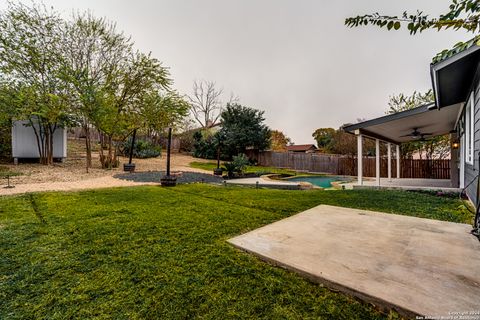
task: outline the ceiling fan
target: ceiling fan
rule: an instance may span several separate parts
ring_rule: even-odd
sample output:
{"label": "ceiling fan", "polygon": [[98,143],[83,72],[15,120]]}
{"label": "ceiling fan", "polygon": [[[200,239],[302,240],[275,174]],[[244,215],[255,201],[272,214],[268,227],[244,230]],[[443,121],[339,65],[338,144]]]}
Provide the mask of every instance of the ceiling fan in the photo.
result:
{"label": "ceiling fan", "polygon": [[419,131],[419,128],[413,128],[413,131],[409,134],[401,136],[402,137],[412,137],[413,139],[417,139],[421,141],[424,141],[426,136],[432,135],[432,133],[423,133]]}

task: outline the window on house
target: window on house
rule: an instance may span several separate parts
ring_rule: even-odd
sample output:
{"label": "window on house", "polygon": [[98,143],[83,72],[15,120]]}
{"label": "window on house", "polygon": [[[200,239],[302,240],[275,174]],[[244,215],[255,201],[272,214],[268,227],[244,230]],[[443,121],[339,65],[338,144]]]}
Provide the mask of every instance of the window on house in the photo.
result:
{"label": "window on house", "polygon": [[474,133],[474,96],[472,92],[467,103],[465,110],[465,154],[466,162],[473,165]]}

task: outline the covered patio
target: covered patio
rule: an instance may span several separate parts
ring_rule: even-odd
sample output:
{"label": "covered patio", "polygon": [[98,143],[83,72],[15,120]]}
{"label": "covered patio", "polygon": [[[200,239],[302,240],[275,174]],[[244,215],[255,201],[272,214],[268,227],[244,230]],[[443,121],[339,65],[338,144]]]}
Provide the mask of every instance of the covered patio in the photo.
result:
{"label": "covered patio", "polygon": [[[351,185],[355,188],[381,187],[390,188],[415,189],[439,189],[453,191],[461,187],[459,182],[458,157],[457,152],[451,152],[450,166],[450,179],[405,179],[401,177],[400,145],[405,142],[428,139],[442,135],[450,134],[451,140],[451,151],[456,148],[452,145],[456,138],[455,125],[460,114],[461,103],[438,109],[432,104],[381,117],[355,124],[344,126],[344,131],[357,135],[357,181]],[[373,139],[375,143],[375,175],[373,179],[364,177],[363,157],[364,153],[364,139]],[[381,144],[386,144],[387,170],[387,178],[382,178],[380,172],[381,150]],[[391,171],[394,165],[395,172]]]}

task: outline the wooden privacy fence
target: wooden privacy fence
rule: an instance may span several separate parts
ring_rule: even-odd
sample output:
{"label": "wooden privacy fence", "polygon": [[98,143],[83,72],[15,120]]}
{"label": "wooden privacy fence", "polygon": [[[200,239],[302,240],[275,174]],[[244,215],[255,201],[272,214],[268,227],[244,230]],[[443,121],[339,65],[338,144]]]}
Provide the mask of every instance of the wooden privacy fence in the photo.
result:
{"label": "wooden privacy fence", "polygon": [[[340,155],[335,155],[312,153],[298,153],[276,152],[267,151],[249,156],[257,159],[259,165],[298,170],[303,171],[355,176],[357,175],[357,159]],[[437,160],[401,159],[400,174],[400,178],[419,178],[442,179],[450,179],[450,160]],[[375,177],[375,157],[363,157],[363,176],[368,177]],[[388,160],[385,156],[380,159],[380,169],[381,177],[388,177]],[[392,177],[396,177],[396,159],[392,157]]]}

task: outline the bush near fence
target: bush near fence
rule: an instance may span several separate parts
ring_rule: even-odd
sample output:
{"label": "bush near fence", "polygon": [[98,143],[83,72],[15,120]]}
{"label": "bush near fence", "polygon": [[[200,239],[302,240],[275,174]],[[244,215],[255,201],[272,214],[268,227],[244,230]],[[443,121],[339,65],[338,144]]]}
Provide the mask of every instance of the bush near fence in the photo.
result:
{"label": "bush near fence", "polygon": [[[249,156],[254,156],[259,165],[272,167],[285,168],[302,171],[325,173],[337,175],[342,175],[357,176],[357,159],[353,157],[349,157],[341,155],[335,155],[315,153],[299,153],[277,152],[266,151],[257,153]],[[401,159],[400,169],[400,178],[407,178],[450,179],[450,160],[438,159],[431,160],[413,159]],[[376,161],[375,157],[363,157],[363,176],[368,177],[375,177],[375,167]],[[381,177],[387,177],[388,158],[381,157],[380,164]],[[396,178],[396,159],[392,159],[392,176]]]}

